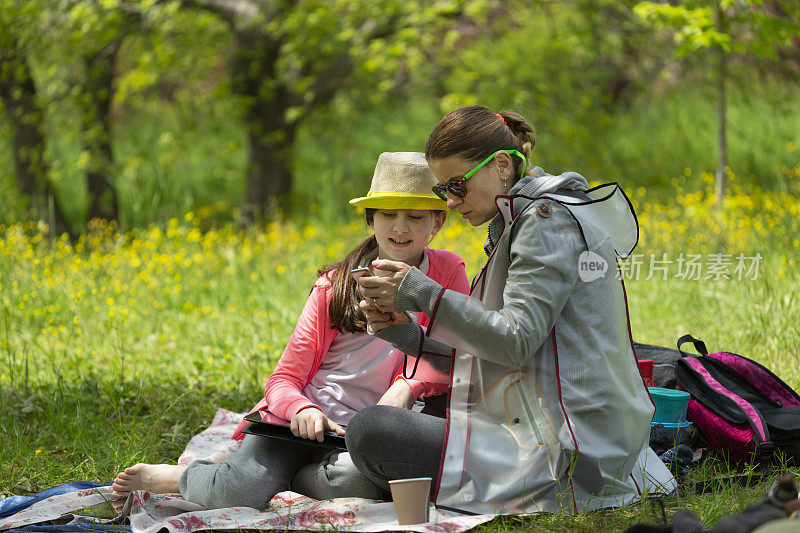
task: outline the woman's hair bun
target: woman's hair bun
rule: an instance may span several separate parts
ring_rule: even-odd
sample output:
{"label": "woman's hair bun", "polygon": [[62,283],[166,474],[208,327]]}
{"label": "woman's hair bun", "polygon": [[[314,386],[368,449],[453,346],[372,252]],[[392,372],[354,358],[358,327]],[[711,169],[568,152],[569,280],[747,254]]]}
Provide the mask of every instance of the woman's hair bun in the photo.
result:
{"label": "woman's hair bun", "polygon": [[514,111],[506,109],[498,113],[504,120],[506,124],[518,140],[523,152],[528,158],[535,145],[535,134],[531,125],[521,115]]}

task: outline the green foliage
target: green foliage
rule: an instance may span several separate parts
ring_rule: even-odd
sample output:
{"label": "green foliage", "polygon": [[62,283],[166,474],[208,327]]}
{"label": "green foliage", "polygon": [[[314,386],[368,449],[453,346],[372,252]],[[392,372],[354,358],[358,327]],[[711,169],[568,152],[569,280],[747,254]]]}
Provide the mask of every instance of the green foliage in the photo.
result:
{"label": "green foliage", "polygon": [[[551,172],[577,170],[592,178],[617,178],[641,184],[665,186],[686,167],[704,171],[713,167],[714,112],[703,54],[690,54],[678,64],[653,28],[675,23],[711,31],[710,3],[651,6],[633,1],[484,2],[300,2],[280,13],[272,3],[242,3],[254,7],[230,19],[199,0],[191,10],[179,2],[6,2],[0,11],[31,60],[36,87],[45,112],[47,175],[68,219],[80,228],[92,201],[85,174],[105,164],[87,143],[111,139],[110,182],[118,189],[122,227],[146,225],[207,205],[240,205],[256,141],[269,141],[255,151],[284,150],[294,189],[285,214],[302,217],[310,210],[338,220],[349,210],[345,200],[364,193],[379,151],[421,150],[428,133],[443,114],[461,104],[482,103],[494,109],[513,108],[532,120],[539,136],[533,160]],[[729,32],[734,51],[740,41],[749,44],[731,79],[737,87],[730,92],[731,168],[756,183],[779,187],[795,163],[798,115],[797,96],[790,81],[762,75],[768,67],[750,61],[757,43],[785,54],[786,29],[798,16],[797,10],[761,15],[758,24],[747,22],[758,10],[729,6],[736,22]],[[87,69],[84,58],[108,46],[119,36],[113,83],[95,94],[111,96],[108,132],[98,127],[85,88]],[[12,133],[5,123],[0,126],[0,188],[5,191],[0,223],[23,218],[25,199],[15,192]],[[263,59],[273,41],[278,44],[273,71],[254,64]],[[246,71],[256,83],[248,94],[241,84]],[[260,38],[248,41],[246,31],[255,31]],[[242,71],[237,58],[250,62]]]}
{"label": "green foliage", "polygon": [[[325,89],[323,76],[333,77],[353,90],[348,97],[358,102],[366,98],[380,98],[397,87],[398,81],[419,77],[420,71],[427,72],[426,63],[433,57],[439,57],[452,51],[452,40],[447,21],[461,16],[464,12],[479,20],[491,2],[487,0],[444,0],[429,2],[387,0],[358,2],[350,0],[301,2],[281,17],[271,21],[267,26],[274,39],[282,42],[280,59],[277,64],[278,79],[297,92],[300,101],[306,104],[320,97],[319,91]],[[331,71],[331,65],[336,66],[344,55],[347,59],[338,71]],[[342,73],[351,74],[345,78],[337,78]]]}
{"label": "green foliage", "polygon": [[676,27],[674,38],[678,47],[677,51],[681,55],[685,55],[695,50],[716,46],[721,47],[727,51],[731,49],[731,36],[716,30],[712,10],[710,6],[691,8],[680,5],[661,4],[654,2],[641,2],[635,6],[634,10],[636,14],[646,21],[654,23],[661,27]]}
{"label": "green foliage", "polygon": [[685,55],[697,50],[718,46],[727,52],[748,53],[761,57],[777,57],[777,47],[790,45],[800,29],[800,19],[794,7],[782,6],[780,1],[769,7],[761,0],[688,0],[675,5],[649,1],[640,2],[634,8],[634,12],[641,18],[659,27],[673,30],[678,54]]}

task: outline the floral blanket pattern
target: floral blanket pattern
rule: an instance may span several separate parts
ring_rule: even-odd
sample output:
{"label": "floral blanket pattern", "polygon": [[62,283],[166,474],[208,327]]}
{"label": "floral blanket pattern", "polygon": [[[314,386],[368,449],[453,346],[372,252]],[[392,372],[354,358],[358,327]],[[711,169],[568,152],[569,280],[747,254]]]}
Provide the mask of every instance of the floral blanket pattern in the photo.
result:
{"label": "floral blanket pattern", "polygon": [[[130,524],[132,531],[146,533],[161,531],[184,532],[207,530],[273,529],[292,530],[340,530],[370,532],[393,530],[458,533],[490,520],[496,515],[469,516],[442,509],[431,509],[429,523],[406,526],[398,526],[392,503],[355,498],[347,498],[319,501],[288,491],[280,493],[274,497],[268,510],[262,512],[246,507],[208,510],[173,494],[155,494],[144,491],[135,491],[128,497],[121,518],[105,519],[79,514],[75,512],[106,504],[111,496],[111,487],[99,487],[58,495],[38,502],[15,514],[0,520],[0,531],[33,524],[120,523],[123,519]],[[209,459],[221,462],[239,448],[240,442],[229,439],[243,417],[239,414],[220,409],[209,427],[191,439],[178,461],[181,465],[200,459]]]}

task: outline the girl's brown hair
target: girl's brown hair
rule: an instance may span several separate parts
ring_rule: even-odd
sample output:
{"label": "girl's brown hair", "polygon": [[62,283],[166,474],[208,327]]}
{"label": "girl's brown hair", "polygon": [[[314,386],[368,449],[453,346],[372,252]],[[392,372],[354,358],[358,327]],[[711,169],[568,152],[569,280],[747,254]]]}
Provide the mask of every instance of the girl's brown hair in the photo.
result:
{"label": "girl's brown hair", "polygon": [[[378,255],[378,245],[374,233],[356,246],[342,261],[324,266],[318,270],[318,276],[329,275],[333,292],[329,307],[329,314],[331,321],[331,327],[343,332],[354,332],[365,331],[367,326],[366,319],[358,304],[362,298],[356,282],[350,274],[351,269],[370,265],[372,260],[376,259]],[[376,209],[366,208],[365,217],[368,226],[373,224]],[[436,216],[441,211],[431,211],[432,215]]]}
{"label": "girl's brown hair", "polygon": [[[531,151],[535,145],[535,135],[532,126],[519,114],[510,110],[500,111],[499,116],[484,106],[466,106],[455,110],[445,116],[434,129],[427,140],[425,151],[426,159],[441,159],[455,155],[459,156],[469,161],[480,161],[499,150],[518,150],[529,159]],[[513,156],[515,174],[515,181],[521,177],[522,163],[519,157]]]}

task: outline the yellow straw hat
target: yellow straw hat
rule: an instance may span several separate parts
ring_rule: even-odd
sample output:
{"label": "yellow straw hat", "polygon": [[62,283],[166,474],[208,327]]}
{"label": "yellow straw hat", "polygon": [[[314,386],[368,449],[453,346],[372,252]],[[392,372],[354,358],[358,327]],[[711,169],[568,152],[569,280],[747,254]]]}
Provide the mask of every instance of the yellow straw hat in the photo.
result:
{"label": "yellow straw hat", "polygon": [[380,154],[376,165],[369,192],[367,196],[350,200],[350,204],[357,207],[383,209],[447,210],[446,203],[435,195],[432,191],[432,187],[438,183],[428,167],[424,154],[417,152],[386,152]]}

